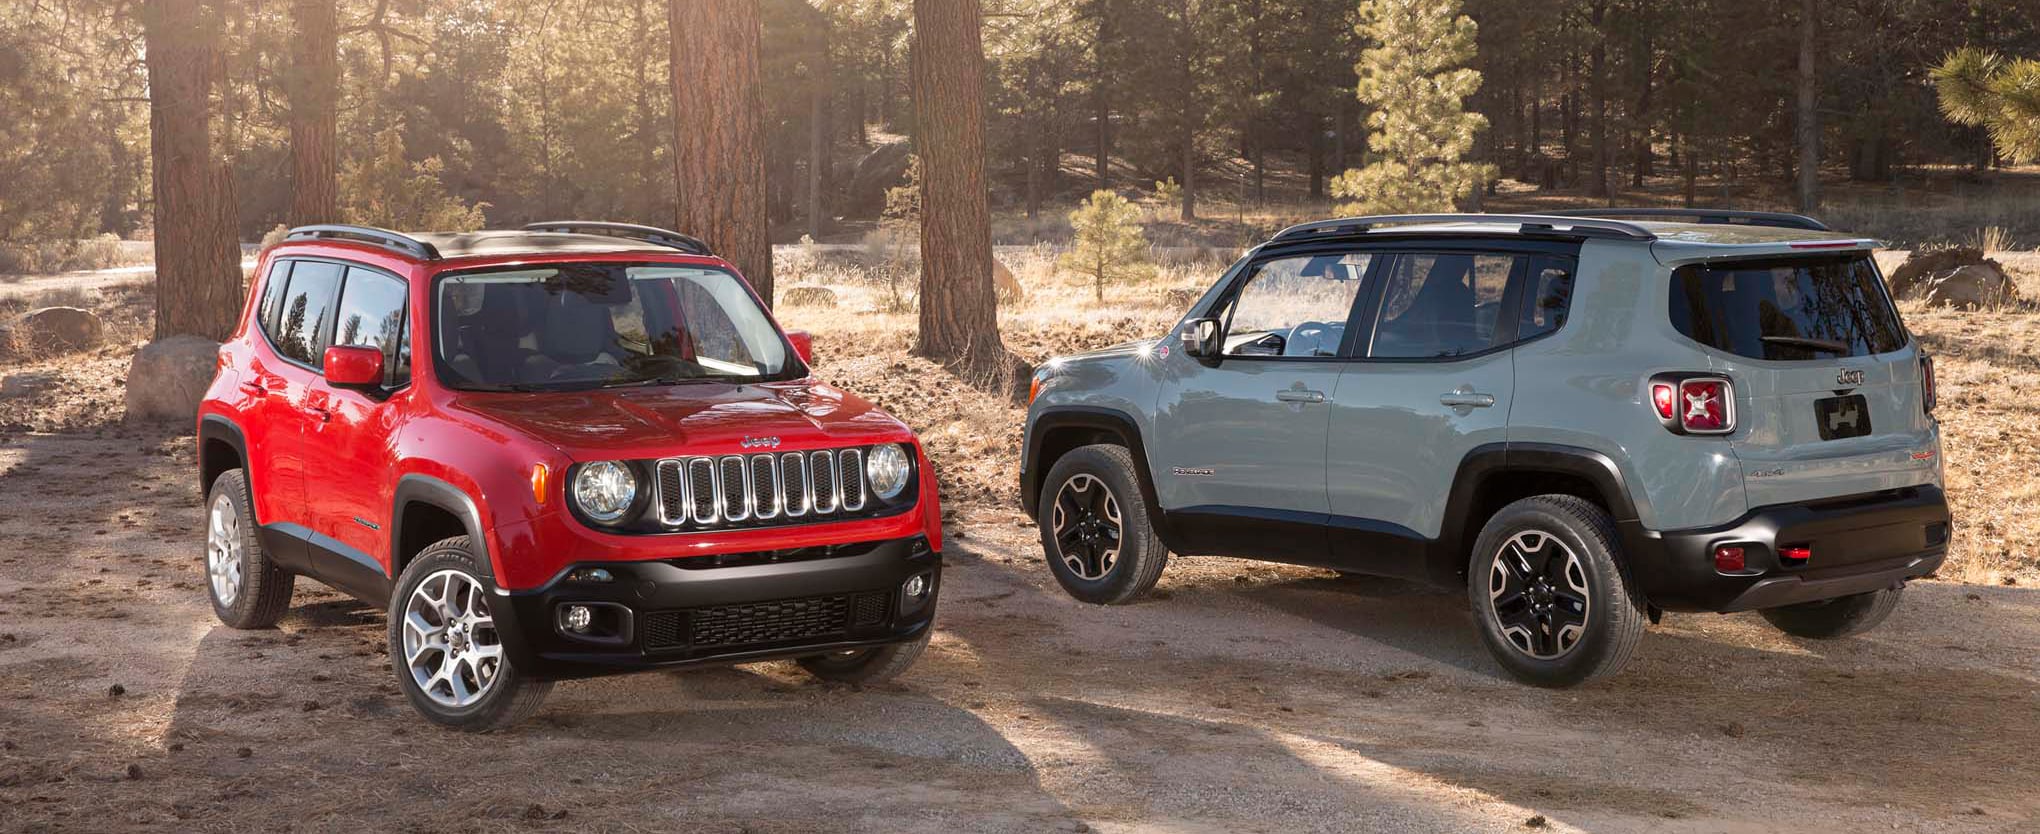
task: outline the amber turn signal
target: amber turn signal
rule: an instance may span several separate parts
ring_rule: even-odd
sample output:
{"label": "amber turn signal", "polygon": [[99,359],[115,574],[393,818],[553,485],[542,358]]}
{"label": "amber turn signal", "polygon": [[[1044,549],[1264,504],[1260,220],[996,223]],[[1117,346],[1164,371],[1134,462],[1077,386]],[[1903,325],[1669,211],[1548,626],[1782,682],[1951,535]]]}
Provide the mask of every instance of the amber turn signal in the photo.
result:
{"label": "amber turn signal", "polygon": [[534,499],[538,504],[543,505],[547,501],[549,472],[546,464],[540,463],[534,465],[531,475],[531,486]]}

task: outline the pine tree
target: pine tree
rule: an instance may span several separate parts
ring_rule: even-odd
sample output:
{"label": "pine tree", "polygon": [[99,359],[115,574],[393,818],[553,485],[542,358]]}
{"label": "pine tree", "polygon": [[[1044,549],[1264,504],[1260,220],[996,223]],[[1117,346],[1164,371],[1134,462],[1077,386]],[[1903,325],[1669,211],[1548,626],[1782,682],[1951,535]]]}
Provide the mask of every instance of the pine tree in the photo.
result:
{"label": "pine tree", "polygon": [[1074,240],[1071,250],[1062,257],[1062,266],[1090,278],[1093,282],[1096,301],[1103,302],[1106,284],[1129,283],[1153,277],[1154,266],[1145,260],[1147,244],[1139,224],[1141,210],[1123,197],[1109,190],[1098,190],[1068,216],[1074,231]]}
{"label": "pine tree", "polygon": [[1366,167],[1344,172],[1332,183],[1333,194],[1349,201],[1341,210],[1358,213],[1405,213],[1450,211],[1456,200],[1471,195],[1497,175],[1492,165],[1465,161],[1487,119],[1463,109],[1463,101],[1481,86],[1480,72],[1466,67],[1476,56],[1476,24],[1460,12],[1461,0],[1362,0],[1357,32],[1374,47],[1363,50],[1358,66],[1357,98],[1370,108],[1368,145],[1375,158]]}
{"label": "pine tree", "polygon": [[1950,121],[1968,126],[1987,128],[1999,154],[2017,165],[2040,160],[2040,60],[2007,58],[1972,46],[1949,55],[1941,65],[1932,70],[1942,110]]}

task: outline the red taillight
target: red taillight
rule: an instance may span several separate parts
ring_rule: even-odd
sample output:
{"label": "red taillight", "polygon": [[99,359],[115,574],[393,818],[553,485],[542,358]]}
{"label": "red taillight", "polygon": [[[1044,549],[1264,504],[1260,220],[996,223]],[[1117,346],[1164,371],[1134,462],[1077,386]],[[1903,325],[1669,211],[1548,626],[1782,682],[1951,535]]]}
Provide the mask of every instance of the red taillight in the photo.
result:
{"label": "red taillight", "polygon": [[1935,410],[1937,403],[1937,388],[1933,361],[1931,357],[1923,354],[1921,357],[1922,389],[1925,410],[1929,415]]}
{"label": "red taillight", "polygon": [[1718,572],[1727,573],[1740,572],[1746,570],[1745,548],[1739,545],[1722,545],[1716,547],[1713,552],[1715,566]]}
{"label": "red taillight", "polygon": [[1715,377],[1685,379],[1678,383],[1678,400],[1675,404],[1680,427],[1688,433],[1719,434],[1732,432],[1734,420],[1732,387],[1726,379]]}
{"label": "red taillight", "polygon": [[1811,547],[1804,545],[1782,546],[1777,550],[1781,563],[1787,566],[1800,566],[1806,564],[1811,559]]}
{"label": "red taillight", "polygon": [[1673,419],[1675,414],[1674,409],[1676,402],[1676,387],[1670,383],[1652,383],[1651,388],[1651,393],[1653,404],[1660,418],[1668,421]]}

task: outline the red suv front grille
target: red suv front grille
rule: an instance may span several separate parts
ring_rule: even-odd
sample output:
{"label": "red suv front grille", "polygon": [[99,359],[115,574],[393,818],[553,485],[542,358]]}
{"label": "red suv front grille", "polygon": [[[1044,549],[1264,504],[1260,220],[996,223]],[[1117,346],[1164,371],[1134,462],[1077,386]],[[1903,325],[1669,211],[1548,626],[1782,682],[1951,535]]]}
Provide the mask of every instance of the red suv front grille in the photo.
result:
{"label": "red suv front grille", "polygon": [[826,521],[862,513],[871,505],[864,475],[865,450],[858,448],[712,457],[668,458],[655,464],[659,522],[674,529],[703,529]]}

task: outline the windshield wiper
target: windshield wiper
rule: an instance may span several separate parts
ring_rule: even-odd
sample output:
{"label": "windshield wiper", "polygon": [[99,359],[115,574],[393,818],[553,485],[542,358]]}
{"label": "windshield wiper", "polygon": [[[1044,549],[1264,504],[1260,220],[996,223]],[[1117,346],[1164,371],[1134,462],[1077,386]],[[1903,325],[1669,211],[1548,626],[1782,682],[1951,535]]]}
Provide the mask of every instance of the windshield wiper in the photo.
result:
{"label": "windshield wiper", "polygon": [[1838,354],[1845,354],[1849,352],[1849,345],[1839,341],[1793,336],[1763,336],[1760,340],[1766,343],[1788,345],[1815,349]]}

